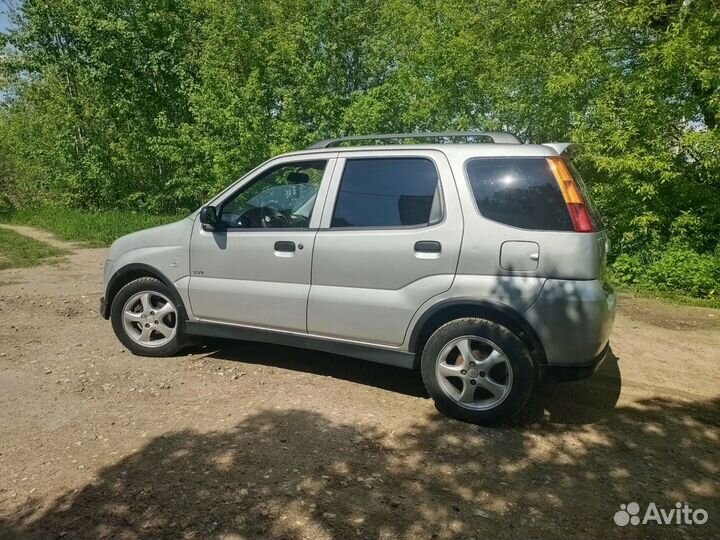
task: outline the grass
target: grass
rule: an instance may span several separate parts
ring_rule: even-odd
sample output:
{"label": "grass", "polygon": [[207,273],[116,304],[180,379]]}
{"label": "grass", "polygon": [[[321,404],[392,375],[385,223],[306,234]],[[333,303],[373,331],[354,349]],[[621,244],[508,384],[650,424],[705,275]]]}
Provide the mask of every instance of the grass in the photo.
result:
{"label": "grass", "polygon": [[61,257],[65,255],[67,251],[51,246],[41,241],[26,237],[8,229],[0,228],[0,270],[10,268],[24,267],[33,266],[45,262],[55,262]]}
{"label": "grass", "polygon": [[626,294],[641,298],[647,298],[670,304],[694,306],[707,308],[720,309],[720,298],[699,298],[676,292],[653,289],[637,286],[622,284],[613,284],[613,287],[617,293]]}
{"label": "grass", "polygon": [[116,239],[126,234],[147,228],[168,223],[186,217],[182,215],[151,215],[119,211],[112,211],[94,212],[56,207],[18,209],[0,216],[0,221],[15,224],[29,225],[51,232],[61,239],[71,241],[82,242],[89,246],[98,247],[108,246]]}
{"label": "grass", "polygon": [[720,309],[720,297],[714,295],[713,297],[707,298],[693,296],[682,291],[666,290],[651,284],[639,283],[624,283],[620,280],[611,267],[609,267],[607,277],[615,292],[637,297],[657,300],[664,303],[718,309]]}

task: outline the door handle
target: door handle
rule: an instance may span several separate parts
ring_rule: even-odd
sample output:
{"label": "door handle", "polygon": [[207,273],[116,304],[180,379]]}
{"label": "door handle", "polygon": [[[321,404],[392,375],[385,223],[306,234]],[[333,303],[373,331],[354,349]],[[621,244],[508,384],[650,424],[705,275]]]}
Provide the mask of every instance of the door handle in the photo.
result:
{"label": "door handle", "polygon": [[275,251],[282,252],[295,252],[296,246],[294,242],[290,241],[277,241],[274,245]]}
{"label": "door handle", "polygon": [[415,243],[414,248],[415,252],[428,253],[441,253],[441,243],[436,241],[419,241]]}
{"label": "door handle", "polygon": [[539,252],[538,254],[537,252],[530,255],[529,258],[534,261],[538,261],[539,259]]}

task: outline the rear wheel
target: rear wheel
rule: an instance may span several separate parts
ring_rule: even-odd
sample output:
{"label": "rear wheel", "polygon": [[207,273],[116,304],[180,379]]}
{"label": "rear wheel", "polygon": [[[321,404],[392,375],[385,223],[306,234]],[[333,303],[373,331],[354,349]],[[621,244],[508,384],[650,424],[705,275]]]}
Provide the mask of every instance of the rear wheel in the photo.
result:
{"label": "rear wheel", "polygon": [[164,284],[155,278],[143,277],[126,284],[117,294],[113,300],[111,308],[111,320],[114,332],[124,346],[136,355],[160,357],[173,355],[183,347],[182,320],[179,308],[173,298],[173,292]]}
{"label": "rear wheel", "polygon": [[423,380],[429,393],[442,413],[460,420],[480,424],[487,424],[510,420],[520,411],[530,397],[535,379],[535,371],[529,351],[520,338],[503,326],[488,320],[476,318],[464,318],[448,322],[433,333],[424,348],[421,363]]}

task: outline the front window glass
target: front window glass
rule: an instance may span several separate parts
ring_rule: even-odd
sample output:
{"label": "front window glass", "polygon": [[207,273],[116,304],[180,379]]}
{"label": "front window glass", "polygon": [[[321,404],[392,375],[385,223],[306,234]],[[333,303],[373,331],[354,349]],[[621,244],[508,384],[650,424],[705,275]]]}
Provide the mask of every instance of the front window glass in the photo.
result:
{"label": "front window glass", "polygon": [[220,218],[225,227],[254,229],[261,228],[308,228],[317,194],[327,162],[326,160],[315,160],[279,165],[263,173],[222,205]]}

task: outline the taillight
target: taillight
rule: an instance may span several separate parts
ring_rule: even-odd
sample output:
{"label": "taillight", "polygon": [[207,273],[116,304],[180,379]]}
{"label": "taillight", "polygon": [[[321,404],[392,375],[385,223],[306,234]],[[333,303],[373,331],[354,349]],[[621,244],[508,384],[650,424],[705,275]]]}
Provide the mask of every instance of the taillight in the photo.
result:
{"label": "taillight", "polygon": [[558,157],[551,157],[546,159],[554,175],[567,207],[575,232],[595,232],[596,228],[592,218],[587,204],[577,183],[570,172],[564,160]]}

